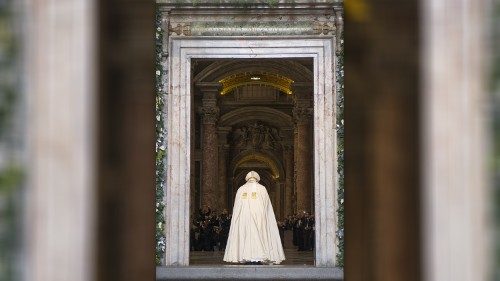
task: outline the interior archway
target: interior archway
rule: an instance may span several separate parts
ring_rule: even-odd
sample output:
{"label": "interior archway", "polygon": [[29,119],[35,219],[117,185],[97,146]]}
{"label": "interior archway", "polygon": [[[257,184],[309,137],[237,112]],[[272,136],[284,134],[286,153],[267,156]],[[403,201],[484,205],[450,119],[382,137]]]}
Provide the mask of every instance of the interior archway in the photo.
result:
{"label": "interior archway", "polygon": [[[192,161],[193,172],[191,176],[191,214],[199,214],[199,209],[209,207],[213,212],[218,214],[227,210],[231,214],[235,195],[239,187],[245,183],[245,175],[252,170],[258,172],[261,178],[260,183],[267,189],[276,218],[281,225],[285,224],[285,219],[298,213],[307,212],[311,215],[314,211],[313,148],[313,64],[311,59],[251,59],[209,60],[205,59],[192,61],[193,116]],[[284,86],[261,83],[248,83],[238,80],[232,81],[233,85],[224,85],[218,81],[237,76],[259,73],[282,78],[284,82],[294,82]],[[288,250],[297,250],[298,244],[292,244],[291,228],[286,231],[283,225],[283,239]],[[308,259],[312,263],[312,253]],[[220,91],[225,86],[227,91]]]}

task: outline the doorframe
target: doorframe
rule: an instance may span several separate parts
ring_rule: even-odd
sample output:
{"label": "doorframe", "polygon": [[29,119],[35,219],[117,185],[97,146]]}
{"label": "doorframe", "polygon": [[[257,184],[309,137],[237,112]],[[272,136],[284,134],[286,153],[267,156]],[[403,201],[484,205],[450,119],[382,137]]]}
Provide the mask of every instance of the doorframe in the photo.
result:
{"label": "doorframe", "polygon": [[315,215],[315,267],[334,267],[338,250],[337,235],[337,195],[338,183],[337,160],[336,107],[336,76],[335,36],[272,37],[250,36],[214,37],[195,37],[171,36],[168,45],[169,55],[167,63],[168,75],[165,109],[166,114],[165,127],[167,132],[166,163],[165,214],[165,236],[166,240],[165,259],[165,266],[189,266],[190,183],[191,161],[191,94],[191,59],[206,58],[216,59],[253,58],[312,58],[314,62],[314,189]]}

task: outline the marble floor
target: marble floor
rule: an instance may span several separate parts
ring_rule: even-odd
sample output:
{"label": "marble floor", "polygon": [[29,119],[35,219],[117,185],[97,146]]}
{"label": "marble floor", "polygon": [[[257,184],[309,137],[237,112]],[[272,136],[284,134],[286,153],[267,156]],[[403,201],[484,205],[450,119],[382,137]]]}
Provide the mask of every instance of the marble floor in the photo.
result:
{"label": "marble floor", "polygon": [[[221,251],[205,252],[203,251],[190,251],[190,265],[219,265],[224,264],[228,265],[229,264],[222,261],[224,253],[225,252]],[[285,253],[286,260],[281,263],[281,265],[314,265],[314,251],[298,251],[295,249],[284,249]]]}

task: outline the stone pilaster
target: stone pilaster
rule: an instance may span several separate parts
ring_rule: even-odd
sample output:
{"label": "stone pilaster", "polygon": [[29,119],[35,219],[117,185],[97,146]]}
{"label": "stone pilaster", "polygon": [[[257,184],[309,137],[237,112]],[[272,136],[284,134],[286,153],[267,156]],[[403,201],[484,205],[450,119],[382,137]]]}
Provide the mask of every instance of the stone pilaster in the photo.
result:
{"label": "stone pilaster", "polygon": [[284,216],[292,215],[294,212],[293,196],[294,192],[294,163],[293,144],[286,144],[282,146],[284,147],[283,155],[285,171],[284,196],[284,212],[285,212]]}
{"label": "stone pilaster", "polygon": [[212,89],[203,89],[202,108],[201,106],[200,111],[202,118],[202,178],[201,193],[203,205],[206,205],[213,209],[218,208],[218,180],[217,176],[218,172],[218,145],[217,122],[219,115],[219,109],[217,106],[217,88]]}
{"label": "stone pilaster", "polygon": [[295,123],[294,142],[295,176],[296,204],[296,211],[299,212],[303,211],[310,212],[312,211],[311,205],[312,199],[312,177],[311,173],[312,163],[311,130],[311,125],[312,109],[308,106],[309,100],[305,101],[297,102],[293,110],[293,115]]}
{"label": "stone pilaster", "polygon": [[228,189],[227,176],[227,155],[229,150],[229,146],[227,143],[227,137],[232,127],[220,127],[218,130],[218,139],[219,143],[218,152],[219,153],[218,158],[218,169],[219,173],[218,178],[218,183],[219,199],[218,201],[220,210],[229,209]]}
{"label": "stone pilaster", "polygon": [[275,197],[276,207],[274,208],[276,217],[278,220],[282,220],[284,217],[285,213],[283,209],[284,203],[284,192],[285,184],[284,180],[280,180],[275,182]]}

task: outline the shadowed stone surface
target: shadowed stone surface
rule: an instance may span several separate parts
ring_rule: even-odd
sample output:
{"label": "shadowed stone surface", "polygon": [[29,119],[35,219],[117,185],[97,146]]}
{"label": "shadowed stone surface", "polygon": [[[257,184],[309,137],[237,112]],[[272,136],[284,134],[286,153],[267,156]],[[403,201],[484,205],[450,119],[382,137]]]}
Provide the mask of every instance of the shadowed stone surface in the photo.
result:
{"label": "shadowed stone surface", "polygon": [[[224,251],[190,251],[190,265],[198,266],[202,265],[209,266],[232,265],[223,261]],[[289,265],[298,266],[314,265],[314,251],[298,251],[295,249],[284,249],[286,259],[279,265],[291,266]]]}
{"label": "shadowed stone surface", "polygon": [[343,272],[340,268],[303,266],[286,266],[276,265],[272,266],[266,265],[230,265],[217,267],[205,266],[175,267],[157,267],[156,272],[157,278],[155,279],[159,281],[176,280],[301,280],[305,281],[312,280],[343,280]]}

